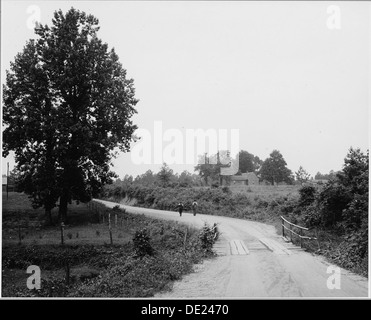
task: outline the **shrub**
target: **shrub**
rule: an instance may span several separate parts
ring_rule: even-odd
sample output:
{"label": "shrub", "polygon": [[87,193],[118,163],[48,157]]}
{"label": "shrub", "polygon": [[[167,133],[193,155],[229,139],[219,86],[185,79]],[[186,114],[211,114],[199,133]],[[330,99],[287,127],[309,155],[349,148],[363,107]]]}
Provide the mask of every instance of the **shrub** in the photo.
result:
{"label": "shrub", "polygon": [[218,240],[219,236],[219,232],[216,222],[211,228],[206,222],[200,232],[199,237],[201,244],[202,249],[203,249],[207,252],[211,252],[213,244]]}
{"label": "shrub", "polygon": [[318,196],[318,201],[320,205],[322,216],[322,222],[323,226],[327,227],[331,227],[342,220],[342,212],[347,206],[351,199],[351,197],[346,188],[342,185],[335,181],[330,180],[325,186]]}
{"label": "shrub", "polygon": [[121,209],[119,205],[115,205],[112,209],[113,212],[121,212]]}
{"label": "shrub", "polygon": [[343,218],[347,225],[347,229],[352,230],[361,228],[368,220],[368,193],[362,195],[356,194],[345,210],[343,210]]}
{"label": "shrub", "polygon": [[316,188],[313,186],[309,185],[305,185],[299,189],[299,194],[300,196],[299,201],[299,205],[302,206],[307,206],[311,204],[315,200],[316,194]]}
{"label": "shrub", "polygon": [[279,208],[280,214],[286,215],[292,213],[296,214],[300,214],[300,208],[298,205],[298,201],[295,199],[289,199],[283,203]]}
{"label": "shrub", "polygon": [[257,202],[255,206],[257,207],[255,208],[267,208],[269,206],[269,202],[263,199],[259,198],[258,198]]}
{"label": "shrub", "polygon": [[322,215],[320,211],[317,206],[312,204],[303,209],[302,212],[304,222],[305,226],[309,228],[312,227],[321,225],[322,221]]}
{"label": "shrub", "polygon": [[134,236],[133,238],[134,250],[137,256],[142,257],[146,255],[153,255],[154,251],[150,243],[150,238],[148,232],[146,228],[142,228],[144,229],[138,230],[136,231]]}
{"label": "shrub", "polygon": [[222,188],[222,192],[227,194],[231,194],[231,191],[229,187],[227,186],[223,186]]}

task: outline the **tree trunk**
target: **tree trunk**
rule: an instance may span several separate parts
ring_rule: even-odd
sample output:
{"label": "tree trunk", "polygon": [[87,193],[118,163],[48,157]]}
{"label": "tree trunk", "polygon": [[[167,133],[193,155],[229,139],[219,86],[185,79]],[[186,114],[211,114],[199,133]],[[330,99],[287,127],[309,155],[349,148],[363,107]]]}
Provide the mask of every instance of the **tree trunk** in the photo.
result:
{"label": "tree trunk", "polygon": [[67,190],[63,190],[62,194],[60,198],[59,213],[59,218],[62,222],[67,223],[67,215],[68,197],[68,192]]}

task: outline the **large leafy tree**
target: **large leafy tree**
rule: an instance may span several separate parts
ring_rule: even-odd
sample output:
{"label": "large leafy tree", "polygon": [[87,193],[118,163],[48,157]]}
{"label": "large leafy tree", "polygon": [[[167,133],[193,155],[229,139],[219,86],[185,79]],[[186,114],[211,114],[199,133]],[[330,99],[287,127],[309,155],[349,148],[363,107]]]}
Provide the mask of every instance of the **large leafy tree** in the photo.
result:
{"label": "large leafy tree", "polygon": [[59,211],[61,219],[66,220],[68,203],[72,200],[87,201],[100,190],[103,184],[109,182],[114,175],[110,170],[110,161],[118,150],[125,152],[129,150],[132,135],[136,128],[131,121],[132,114],[136,113],[133,80],[126,77],[126,71],[122,66],[114,49],[108,50],[108,45],[100,40],[97,36],[99,20],[92,16],[71,8],[65,15],[61,10],[54,13],[51,28],[47,25],[38,25],[35,29],[38,38],[27,42],[22,52],[17,55],[6,76],[6,83],[3,89],[4,97],[3,122],[6,128],[3,133],[3,152],[4,156],[14,149],[17,168],[20,172],[23,189],[32,197],[35,206],[44,206],[47,213],[56,205],[56,200],[60,198]]}
{"label": "large leafy tree", "polygon": [[238,155],[239,163],[239,171],[240,173],[253,172],[258,172],[263,162],[258,156],[254,156],[254,155],[244,150],[241,150]]}
{"label": "large leafy tree", "polygon": [[281,153],[277,150],[273,150],[269,157],[264,161],[260,170],[260,175],[261,179],[269,181],[273,185],[280,182],[292,183],[292,174],[291,170],[287,168],[287,164]]}

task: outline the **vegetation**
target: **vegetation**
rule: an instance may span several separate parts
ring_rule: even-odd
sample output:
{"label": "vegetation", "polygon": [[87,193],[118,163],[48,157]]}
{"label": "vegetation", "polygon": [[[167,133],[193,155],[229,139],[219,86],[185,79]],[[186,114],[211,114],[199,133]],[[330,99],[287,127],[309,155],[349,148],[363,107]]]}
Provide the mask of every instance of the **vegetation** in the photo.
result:
{"label": "vegetation", "polygon": [[286,167],[287,164],[282,155],[278,150],[273,150],[269,157],[263,163],[260,172],[261,179],[268,181],[273,185],[276,183],[284,182],[289,184],[293,183],[293,179],[291,170]]}
{"label": "vegetation", "polygon": [[238,155],[239,159],[239,173],[243,173],[250,172],[258,173],[260,169],[263,162],[259,157],[252,154],[244,150],[241,150]]}
{"label": "vegetation", "polygon": [[105,187],[102,193],[102,197],[116,201],[123,201],[135,200],[135,205],[165,210],[175,210],[177,203],[183,202],[186,211],[191,211],[192,200],[199,202],[198,211],[203,214],[220,215],[272,223],[277,227],[277,231],[281,233],[280,218],[282,214],[291,222],[311,228],[309,235],[318,238],[318,241],[305,241],[304,245],[308,250],[324,255],[340,265],[363,275],[367,275],[368,247],[368,155],[363,154],[359,149],[350,149],[349,153],[346,158],[343,170],[339,172],[327,184],[312,184],[310,180],[306,182],[301,186],[275,186],[203,187],[184,188],[177,184],[172,187],[161,188],[128,181],[117,181],[113,184]]}
{"label": "vegetation", "polygon": [[297,181],[301,184],[305,183],[306,182],[310,179],[310,176],[301,165],[296,173],[295,171],[296,181]]}
{"label": "vegetation", "polygon": [[201,246],[205,251],[206,252],[212,252],[212,248],[215,242],[218,240],[219,236],[219,231],[216,223],[211,227],[205,223],[202,230],[199,235],[199,238],[201,242]]}
{"label": "vegetation", "polygon": [[[71,238],[66,237],[64,246],[60,244],[60,228],[42,225],[44,212],[40,209],[32,210],[25,194],[11,193],[8,201],[3,201],[6,205],[4,212],[2,263],[2,296],[7,297],[151,297],[157,292],[170,289],[173,281],[181,278],[184,274],[192,272],[193,264],[200,263],[203,259],[214,255],[211,247],[206,245],[212,243],[209,241],[211,230],[215,236],[217,228],[208,226],[199,230],[178,223],[148,218],[142,215],[132,215],[117,208],[107,209],[102,206],[89,208],[85,205],[71,205],[70,220],[72,224],[66,226],[65,234],[71,234]],[[29,265],[38,265],[41,270],[41,290],[29,290],[26,286],[27,275],[25,271]],[[119,215],[117,226],[112,222],[114,243],[110,246],[107,222],[107,214]],[[13,210],[19,213],[24,237],[19,245],[13,229],[17,226]],[[106,216],[105,223],[98,223],[97,209]],[[17,207],[13,207],[11,203],[17,203]],[[45,233],[51,236],[44,237]],[[218,238],[213,236],[212,241]]]}
{"label": "vegetation", "polygon": [[329,258],[344,267],[365,275],[368,273],[368,218],[369,180],[368,176],[369,172],[369,155],[364,153],[359,149],[350,149],[344,161],[343,170],[336,173],[325,185],[304,185],[299,191],[300,197],[289,204],[293,209],[289,216],[292,221],[306,226],[316,231],[313,235],[319,237],[319,241],[323,243],[317,249]]}
{"label": "vegetation", "polygon": [[73,200],[88,202],[114,175],[110,170],[110,162],[115,148],[119,148],[121,152],[128,152],[132,135],[136,128],[132,123],[131,118],[136,111],[134,107],[137,102],[134,96],[135,91],[132,79],[128,79],[116,53],[98,38],[98,19],[72,8],[65,14],[60,10],[55,12],[51,27],[39,24],[34,30],[38,38],[27,42],[22,52],[17,55],[7,74],[4,89],[3,121],[5,126],[3,134],[3,156],[7,156],[12,149],[15,153],[15,159],[19,173],[18,190],[30,195],[34,208],[43,207],[49,217],[59,198],[59,215],[64,222],[67,217],[67,205]]}
{"label": "vegetation", "polygon": [[332,179],[336,177],[336,172],[332,170],[327,174],[323,174],[319,172],[317,172],[314,178],[314,179],[319,180],[328,180]]}

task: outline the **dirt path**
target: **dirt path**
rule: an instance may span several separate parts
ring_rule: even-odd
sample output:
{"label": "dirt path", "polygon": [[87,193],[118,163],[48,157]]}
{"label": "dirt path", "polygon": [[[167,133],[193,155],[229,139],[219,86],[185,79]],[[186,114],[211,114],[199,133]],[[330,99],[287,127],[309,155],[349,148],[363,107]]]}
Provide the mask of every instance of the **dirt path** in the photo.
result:
{"label": "dirt path", "polygon": [[[322,258],[303,251],[298,247],[284,241],[276,232],[274,227],[266,224],[232,218],[199,214],[195,217],[189,213],[183,213],[182,218],[175,212],[157,210],[126,206],[121,204],[129,213],[138,213],[163,219],[169,219],[200,227],[206,222],[210,224],[218,223],[222,235],[215,245],[218,257],[207,260],[202,264],[195,266],[195,272],[186,276],[180,281],[175,282],[172,291],[159,294],[154,298],[238,298],[261,297],[368,297],[368,279],[341,269],[339,280],[335,280],[335,271],[331,269],[331,265]],[[96,200],[112,208],[116,203],[100,200]],[[336,285],[340,283],[340,288],[335,287],[331,289],[331,285]]]}

